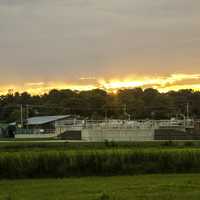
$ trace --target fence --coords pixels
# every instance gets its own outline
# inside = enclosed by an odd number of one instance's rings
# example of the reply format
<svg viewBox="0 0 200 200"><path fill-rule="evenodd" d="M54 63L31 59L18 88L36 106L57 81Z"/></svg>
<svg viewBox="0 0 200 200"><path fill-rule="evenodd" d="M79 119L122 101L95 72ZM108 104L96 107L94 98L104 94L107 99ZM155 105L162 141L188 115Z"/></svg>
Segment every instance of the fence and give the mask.
<svg viewBox="0 0 200 200"><path fill-rule="evenodd" d="M194 121L192 120L139 120L135 121L121 120L105 120L103 121L86 121L83 127L83 128L92 129L157 129L172 128L176 129L177 128L194 128Z"/></svg>
<svg viewBox="0 0 200 200"><path fill-rule="evenodd" d="M55 129L39 129L35 128L31 129L17 129L16 138L25 137L29 138L54 137L63 134L67 135L79 132L83 138L88 141L102 141L106 138L112 140L116 139L121 141L126 140L152 140L154 135L155 130L162 129L171 129L186 132L186 128L194 128L194 120L136 120L132 121L124 120L78 120L73 123L59 124L55 124Z"/></svg>

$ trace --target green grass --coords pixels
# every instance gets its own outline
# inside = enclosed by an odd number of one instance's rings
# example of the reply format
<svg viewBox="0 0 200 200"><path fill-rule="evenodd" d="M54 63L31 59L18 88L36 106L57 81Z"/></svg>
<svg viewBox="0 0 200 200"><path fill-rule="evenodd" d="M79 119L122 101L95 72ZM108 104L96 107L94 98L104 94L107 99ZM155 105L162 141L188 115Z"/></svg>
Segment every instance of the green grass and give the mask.
<svg viewBox="0 0 200 200"><path fill-rule="evenodd" d="M67 142L60 142L56 140L43 141L43 142L36 140L26 140L28 141L11 139L7 141L0 141L0 151L24 151L38 149L42 150L45 149L55 149L59 150L62 149L66 150L64 149L70 150L68 149L76 150L83 149L81 150L90 149L106 149L115 148L132 149L136 149L141 148L139 149L150 148L182 148L189 147L200 148L200 141L162 141L130 142L107 142L109 141L101 142L77 142L73 143Z"/></svg>
<svg viewBox="0 0 200 200"><path fill-rule="evenodd" d="M162 200L199 200L200 194L200 174L184 174L182 175L156 175L134 176L98 177L77 178L59 179L28 180L0 181L0 200L74 200Z"/></svg>
<svg viewBox="0 0 200 200"><path fill-rule="evenodd" d="M200 173L200 146L198 142L177 142L166 141L164 142L146 142L118 143L113 142L95 143L71 143L47 142L43 143L37 142L22 142L0 143L0 178L8 178L12 179L21 178L49 178L83 176L97 176L128 175L142 174L165 173Z"/></svg>
<svg viewBox="0 0 200 200"><path fill-rule="evenodd" d="M180 148L158 149L154 148L134 149L122 149L116 148L118 149L72 150L49 150L47 149L43 151L0 152L0 178L8 178L12 179L19 178L52 178L78 176L92 176L99 175L97 176L126 175L162 173L200 173L200 148Z"/></svg>

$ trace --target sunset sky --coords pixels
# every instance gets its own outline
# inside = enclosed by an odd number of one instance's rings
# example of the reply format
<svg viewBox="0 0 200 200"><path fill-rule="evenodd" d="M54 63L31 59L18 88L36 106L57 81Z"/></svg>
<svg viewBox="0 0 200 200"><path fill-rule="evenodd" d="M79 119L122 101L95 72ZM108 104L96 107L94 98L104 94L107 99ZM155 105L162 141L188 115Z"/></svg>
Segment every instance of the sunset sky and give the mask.
<svg viewBox="0 0 200 200"><path fill-rule="evenodd" d="M75 0L0 0L0 94L6 93L10 89L21 91L26 90L33 93L41 93L53 88L61 89L66 88L84 90L98 87L109 90L115 90L119 88L144 87L153 87L163 91L167 91L173 89L192 88L196 90L200 89L200 0L194 0Z"/></svg>

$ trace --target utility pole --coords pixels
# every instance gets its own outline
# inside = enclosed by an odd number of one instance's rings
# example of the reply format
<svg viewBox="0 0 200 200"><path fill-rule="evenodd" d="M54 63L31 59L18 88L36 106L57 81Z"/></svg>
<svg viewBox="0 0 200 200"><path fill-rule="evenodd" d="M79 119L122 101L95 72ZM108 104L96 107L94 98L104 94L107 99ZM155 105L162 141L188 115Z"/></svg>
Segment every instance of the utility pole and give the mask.
<svg viewBox="0 0 200 200"><path fill-rule="evenodd" d="M26 108L26 128L28 128L28 124L29 112L29 105L27 103Z"/></svg>
<svg viewBox="0 0 200 200"><path fill-rule="evenodd" d="M106 108L105 113L105 118L106 122L108 118L107 116L107 112L108 112Z"/></svg>
<svg viewBox="0 0 200 200"><path fill-rule="evenodd" d="M186 126L188 126L189 120L189 103L187 101L186 112Z"/></svg>
<svg viewBox="0 0 200 200"><path fill-rule="evenodd" d="M186 107L187 112L187 116L186 114L188 120L189 118L189 103L187 103L187 109Z"/></svg>
<svg viewBox="0 0 200 200"><path fill-rule="evenodd" d="M29 117L29 105L26 105L26 119L30 118Z"/></svg>
<svg viewBox="0 0 200 200"><path fill-rule="evenodd" d="M125 116L127 113L127 106L128 105L124 104L124 109L123 107L124 113Z"/></svg>
<svg viewBox="0 0 200 200"><path fill-rule="evenodd" d="M23 105L21 103L20 108L20 118L21 124L21 128L23 128Z"/></svg>
<svg viewBox="0 0 200 200"><path fill-rule="evenodd" d="M127 106L128 105L124 104L124 115L127 116L128 116L128 120L130 121L130 114L127 113Z"/></svg>
<svg viewBox="0 0 200 200"><path fill-rule="evenodd" d="M126 112L127 108L125 103L123 106L123 114L126 118Z"/></svg>

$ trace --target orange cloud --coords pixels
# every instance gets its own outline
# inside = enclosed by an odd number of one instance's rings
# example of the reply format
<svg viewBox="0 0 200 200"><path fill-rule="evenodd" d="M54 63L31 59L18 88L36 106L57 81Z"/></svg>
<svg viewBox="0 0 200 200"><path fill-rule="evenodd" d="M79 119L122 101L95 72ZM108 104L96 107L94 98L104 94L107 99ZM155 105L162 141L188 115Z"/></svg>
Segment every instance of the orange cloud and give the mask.
<svg viewBox="0 0 200 200"><path fill-rule="evenodd" d="M0 94L4 94L8 92L17 92L15 91L21 92L26 91L32 94L41 94L49 91L53 89L68 89L81 91L94 89L99 88L103 89L109 92L117 92L117 90L122 89L134 88L136 87L147 88L151 87L157 89L161 92L166 92L170 90L188 89L187 88L196 90L200 90L200 74L172 74L168 76L145 76L141 77L137 76L134 76L122 79L116 79L118 78L106 80L101 78L100 79L91 77L87 78L81 78L81 82L86 80L86 82L70 83L49 82L47 83L42 82L30 83L26 83L23 85L12 85L2 86L0 89ZM90 84L86 84L88 79L90 80Z"/></svg>

